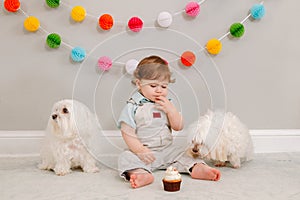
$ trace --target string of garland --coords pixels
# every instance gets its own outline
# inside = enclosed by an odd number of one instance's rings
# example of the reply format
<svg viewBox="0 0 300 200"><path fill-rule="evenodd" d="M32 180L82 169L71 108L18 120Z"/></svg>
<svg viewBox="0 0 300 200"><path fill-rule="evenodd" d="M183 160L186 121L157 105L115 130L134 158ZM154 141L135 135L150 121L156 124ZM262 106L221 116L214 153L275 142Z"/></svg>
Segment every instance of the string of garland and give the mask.
<svg viewBox="0 0 300 200"><path fill-rule="evenodd" d="M73 46L63 42L59 34L55 33L50 33L41 27L39 19L33 16L29 16L26 12L21 9L21 4L19 0L4 0L4 8L9 12L16 12L20 10L26 17L24 21L24 28L30 32L35 32L41 29L46 35L47 33L46 43L49 47L55 49L59 48L61 44L63 44L71 49L71 57L74 62L82 62L85 58L87 54L84 48L80 47L73 47ZM252 6L247 17L240 22L233 23L230 27L228 32L219 38L212 38L206 43L205 48L200 50L201 51L205 49L209 54L216 55L220 53L222 49L222 45L221 40L230 34L233 37L238 38L242 37L245 31L245 28L243 24L248 18L252 17L252 19L257 20L261 19L265 14L265 8L262 1L260 4L256 4ZM76 22L83 22L86 16L97 18L99 27L104 31L112 29L115 23L114 19L109 13L102 14L99 18L87 13L84 7L80 6L70 6L58 0L45 0L45 2L49 7L54 9L59 7L61 4L71 9L70 16ZM164 11L159 14L156 20L158 25L162 28L168 28L173 23L173 17L184 12L188 17L194 18L198 16L200 12L200 5L206 1L204 0L198 2L194 1L187 3L184 9L176 13L171 14L171 13ZM133 16L128 20L127 25L130 31L137 33L143 30L144 22L139 16ZM182 52L180 59L182 64L187 67L191 66L196 62L196 57L194 53L190 51ZM98 59L98 66L101 70L106 71L112 67L112 60L107 56L103 56ZM134 70L138 62L137 60L131 59L125 65L126 70L130 75Z"/></svg>

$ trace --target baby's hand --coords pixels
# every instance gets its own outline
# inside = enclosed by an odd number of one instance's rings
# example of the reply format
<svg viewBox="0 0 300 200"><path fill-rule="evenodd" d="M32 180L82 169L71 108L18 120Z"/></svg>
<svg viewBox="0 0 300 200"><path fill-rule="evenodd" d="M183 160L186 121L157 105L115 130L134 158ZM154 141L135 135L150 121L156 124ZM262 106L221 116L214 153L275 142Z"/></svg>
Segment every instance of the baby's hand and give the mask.
<svg viewBox="0 0 300 200"><path fill-rule="evenodd" d="M167 98L163 96L158 96L160 97L156 97L156 102L155 100L156 105L155 107L160 110L164 111L166 114L174 112L176 112L176 108L175 107Z"/></svg>
<svg viewBox="0 0 300 200"><path fill-rule="evenodd" d="M149 164L155 161L156 158L154 157L153 153L149 148L145 147L144 147L140 149L139 152L136 153L136 154L140 159L142 161L146 164Z"/></svg>

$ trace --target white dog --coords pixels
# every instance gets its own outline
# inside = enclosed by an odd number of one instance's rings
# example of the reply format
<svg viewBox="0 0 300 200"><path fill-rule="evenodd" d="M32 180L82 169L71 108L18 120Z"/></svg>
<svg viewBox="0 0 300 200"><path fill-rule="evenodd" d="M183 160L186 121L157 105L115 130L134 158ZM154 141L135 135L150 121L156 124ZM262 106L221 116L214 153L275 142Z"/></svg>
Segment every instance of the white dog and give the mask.
<svg viewBox="0 0 300 200"><path fill-rule="evenodd" d="M95 115L91 113L87 106L75 100L63 100L54 104L46 131L46 136L42 147L41 154L42 161L39 165L39 169L52 170L58 175L65 175L71 172L71 169L79 167L85 172L90 172L94 173L99 171L95 160L88 150L89 140L91 140L94 134L97 134L97 125Z"/></svg>
<svg viewBox="0 0 300 200"><path fill-rule="evenodd" d="M204 116L200 116L199 120L193 123L189 128L188 138L189 146L187 153L193 157L199 157L213 161L215 165L220 167L226 165L226 162L230 162L233 168L238 168L241 166L241 162L251 160L253 153L253 146L252 142L251 137L247 128L235 115L229 112L226 113L221 111L217 111L213 112L209 110Z"/></svg>

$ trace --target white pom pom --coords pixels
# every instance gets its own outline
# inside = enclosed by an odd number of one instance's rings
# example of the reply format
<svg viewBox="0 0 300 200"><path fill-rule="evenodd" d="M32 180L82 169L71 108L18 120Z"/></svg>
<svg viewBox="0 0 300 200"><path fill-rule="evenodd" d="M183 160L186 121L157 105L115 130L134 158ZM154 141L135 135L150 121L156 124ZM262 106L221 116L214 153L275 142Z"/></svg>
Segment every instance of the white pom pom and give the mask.
<svg viewBox="0 0 300 200"><path fill-rule="evenodd" d="M160 26L165 28L170 26L172 22L172 15L170 13L166 12L161 12L158 17L157 20L157 21Z"/></svg>
<svg viewBox="0 0 300 200"><path fill-rule="evenodd" d="M132 75L137 66L139 62L138 61L134 59L131 59L127 61L125 66L127 73Z"/></svg>

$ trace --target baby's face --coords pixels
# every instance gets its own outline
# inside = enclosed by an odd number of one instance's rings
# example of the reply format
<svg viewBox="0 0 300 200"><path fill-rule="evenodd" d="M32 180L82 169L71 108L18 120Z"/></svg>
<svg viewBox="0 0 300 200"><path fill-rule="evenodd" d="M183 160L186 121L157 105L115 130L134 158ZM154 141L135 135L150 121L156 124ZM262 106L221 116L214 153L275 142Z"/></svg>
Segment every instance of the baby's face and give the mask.
<svg viewBox="0 0 300 200"><path fill-rule="evenodd" d="M157 101L157 98L161 96L162 96L166 97L168 93L168 86L169 82L166 80L151 80L144 79L140 80L137 80L137 85L140 91L144 96L152 101Z"/></svg>

